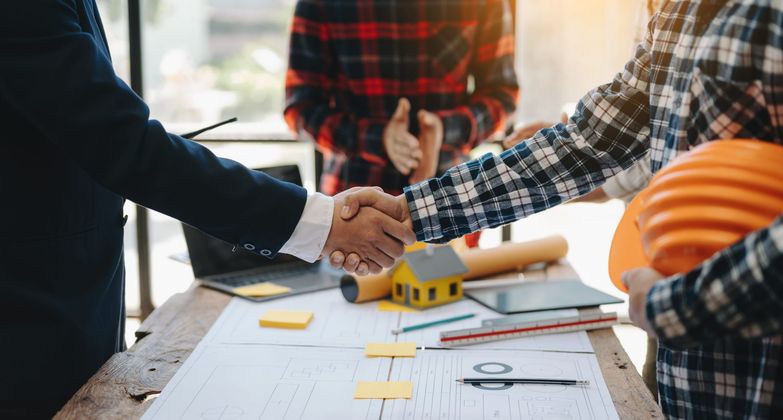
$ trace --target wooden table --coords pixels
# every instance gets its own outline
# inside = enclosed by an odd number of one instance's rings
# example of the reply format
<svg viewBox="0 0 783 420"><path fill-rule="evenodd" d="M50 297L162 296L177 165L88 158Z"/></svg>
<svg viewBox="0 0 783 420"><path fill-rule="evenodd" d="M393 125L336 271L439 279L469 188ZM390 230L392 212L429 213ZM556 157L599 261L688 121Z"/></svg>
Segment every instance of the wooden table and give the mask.
<svg viewBox="0 0 783 420"><path fill-rule="evenodd" d="M141 417L177 370L184 362L229 302L230 296L206 288L193 286L187 291L174 296L152 313L136 332L137 342L125 352L116 354L80 389L54 418L60 419L124 419ZM600 366L620 419L645 418L662 418L662 413L611 328L588 332ZM544 280L573 279L578 277L567 264L557 264L525 271L526 278L532 280Z"/></svg>

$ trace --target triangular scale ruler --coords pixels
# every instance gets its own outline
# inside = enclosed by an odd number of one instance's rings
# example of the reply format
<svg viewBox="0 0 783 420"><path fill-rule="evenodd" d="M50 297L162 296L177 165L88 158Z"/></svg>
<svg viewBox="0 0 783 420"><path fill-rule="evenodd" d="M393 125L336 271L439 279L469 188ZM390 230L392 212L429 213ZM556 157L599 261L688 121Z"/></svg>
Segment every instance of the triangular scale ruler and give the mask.
<svg viewBox="0 0 783 420"><path fill-rule="evenodd" d="M585 314L571 317L542 320L537 321L490 326L441 332L439 341L444 345L460 346L500 340L540 335L591 330L605 328L618 324L618 315L614 313L601 313Z"/></svg>

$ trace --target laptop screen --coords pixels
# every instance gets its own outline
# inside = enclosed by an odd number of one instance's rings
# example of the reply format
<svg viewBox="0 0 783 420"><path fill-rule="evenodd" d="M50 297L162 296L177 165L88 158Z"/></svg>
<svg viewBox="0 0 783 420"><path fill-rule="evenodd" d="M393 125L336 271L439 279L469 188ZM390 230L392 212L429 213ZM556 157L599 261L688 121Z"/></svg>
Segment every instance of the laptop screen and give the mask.
<svg viewBox="0 0 783 420"><path fill-rule="evenodd" d="M276 267L280 265L293 263L308 264L290 255L281 254L271 259L244 251L241 247L237 247L236 251L232 251L234 246L204 233L199 230L188 225L182 224L190 259L195 278L203 278L209 276L236 272L245 270ZM294 165L256 169L280 180L293 183L301 186L302 182L298 166Z"/></svg>

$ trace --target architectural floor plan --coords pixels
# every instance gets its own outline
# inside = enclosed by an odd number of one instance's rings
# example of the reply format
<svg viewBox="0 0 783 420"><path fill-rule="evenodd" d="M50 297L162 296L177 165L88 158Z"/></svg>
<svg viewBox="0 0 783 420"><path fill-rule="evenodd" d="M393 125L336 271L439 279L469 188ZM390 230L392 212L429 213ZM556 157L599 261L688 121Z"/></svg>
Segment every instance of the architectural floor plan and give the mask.
<svg viewBox="0 0 783 420"><path fill-rule="evenodd" d="M144 416L144 420L171 419L237 420L248 419L487 419L539 419L543 420L612 419L617 416L589 341L577 333L524 338L455 349L438 348L434 338L441 327L412 334L393 335L391 330L402 325L441 318L446 315L474 311L477 315L470 326L481 326L481 320L499 316L471 301L462 301L445 307L414 314L378 311L376 303L357 305L345 302L336 289L261 303L234 299ZM358 381L413 381L413 394L411 399L353 399ZM259 327L257 319L269 309L308 310L314 312L314 319L304 331ZM465 385L455 382L458 378L483 376L589 380L588 386L496 384L488 385ZM414 340L420 348L414 358L369 358L364 353L364 346L371 342L388 343ZM446 327L463 328L462 323Z"/></svg>

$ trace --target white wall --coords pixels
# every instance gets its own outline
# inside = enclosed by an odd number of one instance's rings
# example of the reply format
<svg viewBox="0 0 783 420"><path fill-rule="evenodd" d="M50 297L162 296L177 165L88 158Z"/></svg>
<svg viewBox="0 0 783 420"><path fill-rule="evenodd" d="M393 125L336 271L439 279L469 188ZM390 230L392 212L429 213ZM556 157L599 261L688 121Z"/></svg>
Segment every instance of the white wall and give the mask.
<svg viewBox="0 0 783 420"><path fill-rule="evenodd" d="M639 20L639 13L644 2L637 0L517 0L517 68L522 90L517 119L522 121L541 120L551 120L558 117L564 104L576 101L591 88L609 81L614 74L618 72L630 57Z"/></svg>

